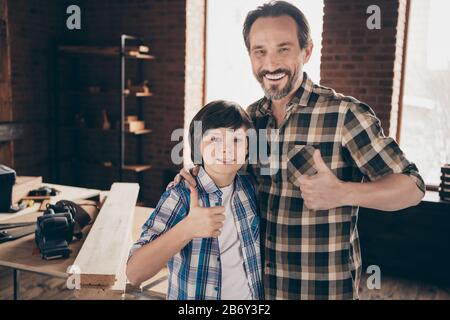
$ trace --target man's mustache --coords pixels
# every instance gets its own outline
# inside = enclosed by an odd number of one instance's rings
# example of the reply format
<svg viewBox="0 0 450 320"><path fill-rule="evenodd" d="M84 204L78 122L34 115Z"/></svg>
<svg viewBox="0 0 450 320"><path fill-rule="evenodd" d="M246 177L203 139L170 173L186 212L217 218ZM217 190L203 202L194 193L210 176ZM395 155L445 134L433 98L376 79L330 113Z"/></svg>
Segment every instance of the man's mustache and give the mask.
<svg viewBox="0 0 450 320"><path fill-rule="evenodd" d="M258 78L262 80L263 77L268 74L271 75L279 74L280 73L285 73L289 78L291 75L291 74L290 70L286 69L277 69L274 71L263 70L258 73Z"/></svg>

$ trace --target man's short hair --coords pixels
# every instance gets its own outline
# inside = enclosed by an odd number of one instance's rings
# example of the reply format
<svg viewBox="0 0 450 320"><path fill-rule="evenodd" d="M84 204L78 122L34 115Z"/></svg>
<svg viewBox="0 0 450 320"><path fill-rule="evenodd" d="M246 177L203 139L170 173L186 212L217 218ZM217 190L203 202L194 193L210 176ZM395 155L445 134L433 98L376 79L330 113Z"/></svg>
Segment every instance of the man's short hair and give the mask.
<svg viewBox="0 0 450 320"><path fill-rule="evenodd" d="M294 19L297 25L297 34L300 48L303 49L307 47L311 43L310 26L304 14L296 6L284 1L272 1L258 7L254 10L249 12L244 23L243 32L244 41L248 51L250 51L250 43L249 36L252 25L258 18L288 16Z"/></svg>
<svg viewBox="0 0 450 320"><path fill-rule="evenodd" d="M201 163L195 160L202 159L200 151L200 147L203 136L207 130L221 128L227 128L235 130L242 128L249 129L254 127L251 119L244 109L238 104L234 102L221 100L216 100L207 104L195 115L190 124L189 129L189 140L191 151L191 159L194 164L204 164L202 160ZM195 122L200 121L202 126L202 132L195 132Z"/></svg>

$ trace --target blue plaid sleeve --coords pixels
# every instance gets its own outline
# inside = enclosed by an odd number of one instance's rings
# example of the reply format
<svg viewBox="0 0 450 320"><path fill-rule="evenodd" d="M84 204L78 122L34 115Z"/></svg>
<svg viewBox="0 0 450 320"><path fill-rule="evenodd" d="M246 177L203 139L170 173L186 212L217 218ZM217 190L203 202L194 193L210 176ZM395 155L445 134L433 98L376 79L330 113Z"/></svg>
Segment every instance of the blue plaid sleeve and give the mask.
<svg viewBox="0 0 450 320"><path fill-rule="evenodd" d="M158 238L162 234L168 231L180 221L186 214L186 210L187 206L181 184L176 186L169 187L162 195L156 207L142 227L142 232L139 239L132 245L128 259L135 253L135 251L144 245Z"/></svg>

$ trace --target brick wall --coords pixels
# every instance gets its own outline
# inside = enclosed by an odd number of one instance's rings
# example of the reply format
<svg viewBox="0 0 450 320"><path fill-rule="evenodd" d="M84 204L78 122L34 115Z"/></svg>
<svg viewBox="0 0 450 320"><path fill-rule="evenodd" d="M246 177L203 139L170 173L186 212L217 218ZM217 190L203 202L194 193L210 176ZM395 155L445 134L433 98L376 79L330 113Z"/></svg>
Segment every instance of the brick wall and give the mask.
<svg viewBox="0 0 450 320"><path fill-rule="evenodd" d="M11 60L12 112L12 121L24 123L24 137L14 142L14 167L19 175L41 175L45 178L49 178L49 96L50 98L48 83L49 62L48 58L49 50L49 44L62 32L58 27L58 21L61 17L57 1L51 1L44 5L38 0L16 0L8 2L9 40Z"/></svg>
<svg viewBox="0 0 450 320"><path fill-rule="evenodd" d="M152 169L144 174L142 187L144 198L147 202L155 205L167 180L165 173L167 169L177 171L170 158L171 149L176 143L169 140L174 129L184 127L186 33L186 0L135 0L125 1L113 0L49 1L44 7L40 0L8 0L11 55L11 74L13 115L11 120L26 123L24 138L15 142L14 154L15 168L20 175L43 175L45 180L50 181L50 154L55 151L51 148L53 137L50 130L52 94L49 80L52 76L51 46L60 41L100 44L118 44L120 34L125 33L146 38L156 60L144 63L144 77L149 80L154 97L144 100L143 117L149 127L153 129L153 133L143 137L143 149L144 162L152 165ZM105 62L91 63L92 70L81 71L80 78L91 71L100 75L106 84L115 84L118 79L117 68ZM81 9L82 30L68 31L65 26L66 15L65 11L68 4L78 4ZM114 173L108 172L101 173L91 170L91 184L102 182L95 177L114 177ZM119 108L116 99L97 104L102 108ZM117 143L114 139L106 138L99 142L106 148L110 145L112 150ZM64 69L63 73L69 73L71 69ZM87 83L93 79L87 76ZM132 178L127 175L127 180Z"/></svg>
<svg viewBox="0 0 450 320"><path fill-rule="evenodd" d="M77 4L81 7L82 23L82 31L65 31L64 40L68 42L92 43L97 44L107 43L118 44L122 33L139 36L146 39L152 54L156 56L156 60L143 63L143 72L144 78L149 80L150 89L155 93L153 97L144 99L143 116L147 126L154 130L151 134L143 136L143 151L144 163L152 165L152 169L143 174L143 181L141 188L145 201L155 206L165 185L165 170L178 171L172 163L170 155L172 147L177 143L171 141L171 134L174 129L183 127L184 120L186 33L186 0L164 0L160 1L142 0L121 1L117 0L108 1L104 0L88 1L68 1ZM118 81L118 68L111 65L107 67L104 63L98 73L103 79L112 79L111 84ZM110 140L104 140L105 145L111 143L111 149L115 143ZM107 174L92 171L92 175ZM115 102L111 101L113 107L119 107ZM130 108L134 105L131 99Z"/></svg>
<svg viewBox="0 0 450 320"><path fill-rule="evenodd" d="M400 91L402 56L406 8L404 0L325 0L322 48L321 79L322 84L333 88L338 92L349 95L369 104L373 108L380 119L385 133L396 137L398 107ZM378 5L381 10L381 29L369 30L366 26L366 21L369 16L366 12L369 5Z"/></svg>
<svg viewBox="0 0 450 320"><path fill-rule="evenodd" d="M10 60L8 38L9 40L7 24L7 8L5 0L0 0L0 123L12 122L12 111L11 104L12 102L11 93ZM0 164L6 165L12 167L14 166L13 157L13 141L7 141L0 132Z"/></svg>
<svg viewBox="0 0 450 320"><path fill-rule="evenodd" d="M200 102L202 98L197 89L201 87L202 65L185 66L186 46L191 47L186 36L186 0L134 0L125 2L117 0L80 1L70 2L79 4L82 11L82 31L69 31L65 29L65 3L55 1L41 7L39 0L18 0L9 2L12 77L13 119L27 123L25 138L15 142L15 156L16 168L19 174L39 174L47 176L49 171L49 98L48 78L49 74L49 44L63 36L66 42L117 43L120 33L127 33L146 37L157 60L145 63L144 76L149 79L154 96L146 100L144 108L144 120L155 131L144 138L144 162L151 164L154 169L144 174L143 190L145 199L153 204L157 201L164 183L164 169L175 169L170 158L171 149L177 142L170 142L170 135L174 129L184 127L185 105L189 105L188 100ZM321 76L323 84L345 94L354 96L370 105L381 119L385 132L395 136L398 106L405 9L405 0L353 1L325 0ZM366 29L367 7L375 3L381 8L382 30ZM191 6L194 29L203 8L200 2ZM106 79L117 79L116 69L101 66ZM201 50L194 54L201 57ZM186 86L190 80L192 85Z"/></svg>

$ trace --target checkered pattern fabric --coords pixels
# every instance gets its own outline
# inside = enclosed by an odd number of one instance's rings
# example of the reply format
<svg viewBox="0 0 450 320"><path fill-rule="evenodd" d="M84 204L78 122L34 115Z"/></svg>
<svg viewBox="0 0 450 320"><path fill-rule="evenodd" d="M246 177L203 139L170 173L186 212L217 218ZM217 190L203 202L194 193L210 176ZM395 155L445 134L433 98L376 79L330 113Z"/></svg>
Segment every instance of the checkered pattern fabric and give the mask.
<svg viewBox="0 0 450 320"><path fill-rule="evenodd" d="M407 160L395 140L384 135L379 120L369 106L351 97L344 96L329 88L315 85L304 72L303 81L291 102L287 105L285 119L278 128L272 114L270 100L263 98L247 108L257 130L266 129L268 144L268 161L246 167L259 182L258 193L262 222L263 269L265 294L265 299L357 299L361 267L361 258L357 227L358 207L345 206L327 210L312 211L305 207L298 184L300 174L315 174L313 155L314 149L320 149L323 160L340 180L357 182L374 181L392 173L401 173L411 176L421 190L426 189L415 165Z"/></svg>

